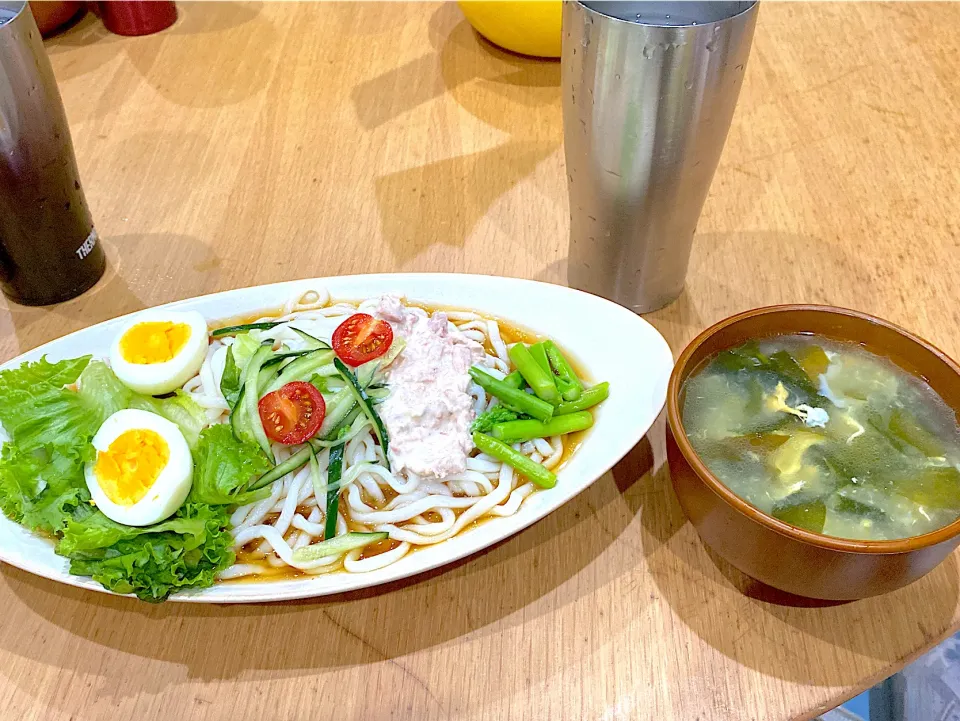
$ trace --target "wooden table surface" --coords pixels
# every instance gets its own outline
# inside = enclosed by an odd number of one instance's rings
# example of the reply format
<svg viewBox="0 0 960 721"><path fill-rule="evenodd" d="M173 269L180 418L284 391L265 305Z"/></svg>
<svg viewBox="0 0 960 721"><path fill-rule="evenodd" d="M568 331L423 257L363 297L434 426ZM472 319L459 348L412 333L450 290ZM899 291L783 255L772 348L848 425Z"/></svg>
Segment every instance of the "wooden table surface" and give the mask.
<svg viewBox="0 0 960 721"><path fill-rule="evenodd" d="M36 719L605 719L789 719L834 705L895 670L960 625L958 555L912 586L881 598L823 608L778 605L702 546L670 491L660 422L646 442L578 498L529 530L477 557L401 585L327 600L246 607L153 606L66 588L7 567L0 574L0 707L5 718ZM180 4L181 20L167 32L144 38L111 37L92 17L47 44L69 116L86 194L108 251L111 268L92 293L45 310L0 305L0 359L121 313L217 290L303 277L372 271L446 270L511 275L563 282L568 223L558 65L510 56L477 39L453 4ZM674 305L649 317L677 351L706 325L739 310L775 302L810 301L852 306L904 324L958 357L960 160L960 4L765 4L739 106L699 229L686 292Z"/></svg>

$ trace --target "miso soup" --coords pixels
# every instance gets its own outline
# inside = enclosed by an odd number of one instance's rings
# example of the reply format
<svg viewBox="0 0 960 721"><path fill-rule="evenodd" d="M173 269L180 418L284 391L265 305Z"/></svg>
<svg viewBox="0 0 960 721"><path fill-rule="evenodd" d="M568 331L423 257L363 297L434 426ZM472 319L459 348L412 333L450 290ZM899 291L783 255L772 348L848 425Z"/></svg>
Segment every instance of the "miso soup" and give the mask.
<svg viewBox="0 0 960 721"><path fill-rule="evenodd" d="M956 415L928 384L888 361L855 344L806 335L784 335L748 343L712 357L684 384L683 423L693 447L710 470L732 491L757 508L789 524L839 538L874 540L890 540L920 535L945 526L960 517L960 430Z"/></svg>

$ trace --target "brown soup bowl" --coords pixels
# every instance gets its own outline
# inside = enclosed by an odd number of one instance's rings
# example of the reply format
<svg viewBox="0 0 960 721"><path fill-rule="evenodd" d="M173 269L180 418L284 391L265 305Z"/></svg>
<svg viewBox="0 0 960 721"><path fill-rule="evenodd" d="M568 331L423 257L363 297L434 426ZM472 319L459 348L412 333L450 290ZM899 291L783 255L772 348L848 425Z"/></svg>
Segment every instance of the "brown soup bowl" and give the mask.
<svg viewBox="0 0 960 721"><path fill-rule="evenodd" d="M735 567L760 582L795 595L828 600L852 600L877 595L905 586L931 571L960 543L960 520L921 536L889 541L865 541L836 538L795 527L764 513L737 496L713 475L694 450L683 427L684 382L714 354L752 340L782 334L812 333L832 339L856 342L877 355L884 356L908 372L923 378L955 412L960 408L960 367L937 348L895 325L860 312L827 306L783 305L750 310L722 321L700 334L681 354L670 379L667 404L670 431L667 435L668 460L674 488L684 511L705 544Z"/></svg>

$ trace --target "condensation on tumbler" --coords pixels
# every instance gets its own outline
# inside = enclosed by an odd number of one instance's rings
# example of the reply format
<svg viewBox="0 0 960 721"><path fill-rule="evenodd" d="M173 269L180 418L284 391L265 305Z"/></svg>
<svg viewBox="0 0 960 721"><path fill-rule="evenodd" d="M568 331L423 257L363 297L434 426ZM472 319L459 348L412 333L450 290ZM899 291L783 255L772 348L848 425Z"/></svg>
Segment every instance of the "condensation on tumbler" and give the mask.
<svg viewBox="0 0 960 721"><path fill-rule="evenodd" d="M695 228L722 150L741 86L755 23L755 2L634 2L564 2L562 76L565 146L571 217L568 277L570 285L611 299L638 312L651 312L674 301L683 290Z"/></svg>

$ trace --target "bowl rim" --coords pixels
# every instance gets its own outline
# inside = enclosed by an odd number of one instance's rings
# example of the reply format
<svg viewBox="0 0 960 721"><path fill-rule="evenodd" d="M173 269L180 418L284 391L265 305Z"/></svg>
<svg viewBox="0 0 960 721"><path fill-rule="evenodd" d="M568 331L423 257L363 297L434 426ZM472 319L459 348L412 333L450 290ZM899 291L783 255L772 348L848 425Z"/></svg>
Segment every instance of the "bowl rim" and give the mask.
<svg viewBox="0 0 960 721"><path fill-rule="evenodd" d="M683 426L679 405L680 392L692 358L705 341L722 330L754 317L799 312L816 312L850 317L884 327L897 333L914 344L933 354L960 378L960 366L936 346L896 324L857 310L822 304L779 304L750 309L720 320L700 333L683 349L673 369L668 386L667 401L668 423L681 454L702 482L728 505L749 519L781 535L816 547L840 552L868 554L895 554L908 553L939 544L960 534L960 518L943 527L927 533L902 539L879 541L844 539L806 530L779 520L755 507L734 493L713 474L695 451Z"/></svg>

